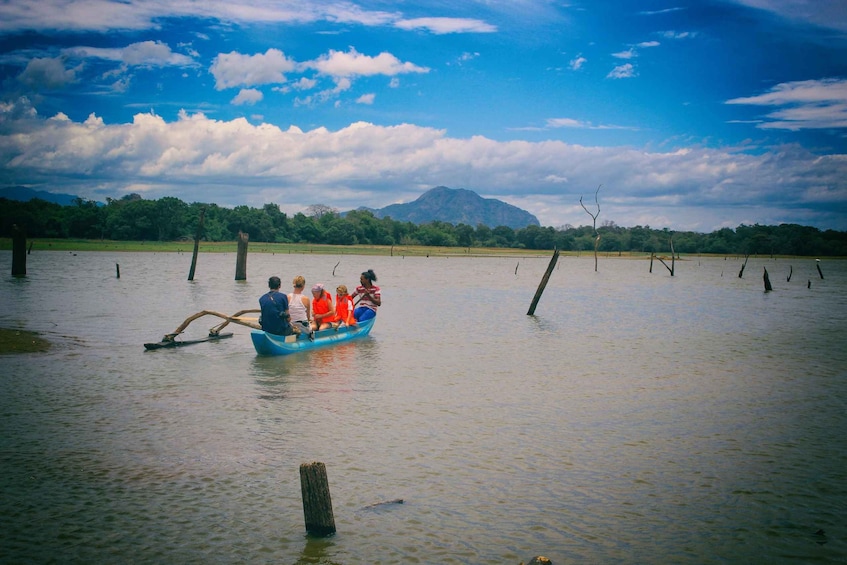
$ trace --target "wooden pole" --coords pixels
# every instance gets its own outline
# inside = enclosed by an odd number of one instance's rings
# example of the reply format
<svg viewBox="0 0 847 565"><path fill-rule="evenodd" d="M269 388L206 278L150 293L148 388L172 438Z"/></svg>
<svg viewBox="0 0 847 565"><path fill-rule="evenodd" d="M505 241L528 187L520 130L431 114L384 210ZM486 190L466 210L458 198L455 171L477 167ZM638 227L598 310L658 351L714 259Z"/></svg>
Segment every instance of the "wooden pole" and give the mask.
<svg viewBox="0 0 847 565"><path fill-rule="evenodd" d="M740 272L739 270L738 278L742 278L743 277L743 273L749 258L749 254L745 256L745 260L741 267Z"/></svg>
<svg viewBox="0 0 847 565"><path fill-rule="evenodd" d="M534 315L536 307L554 269L559 256L559 252L558 248L555 248L549 264L545 273L543 276L526 315Z"/></svg>
<svg viewBox="0 0 847 565"><path fill-rule="evenodd" d="M763 277L765 292L769 292L773 290L772 287L767 269L765 267Z"/></svg>
<svg viewBox="0 0 847 565"><path fill-rule="evenodd" d="M820 260L818 259L816 259L816 267L818 272L821 279L824 279L824 276L821 269L820 264Z"/></svg>
<svg viewBox="0 0 847 565"><path fill-rule="evenodd" d="M17 277L22 277L26 276L26 236L25 231L16 224L12 225L12 249L13 253L12 262L11 275Z"/></svg>
<svg viewBox="0 0 847 565"><path fill-rule="evenodd" d="M249 238L249 234L239 231L238 236L237 256L236 267L235 280L247 280L246 268L247 252Z"/></svg>
<svg viewBox="0 0 847 565"><path fill-rule="evenodd" d="M206 209L204 206L200 211L197 230L195 234L193 252L189 275L188 276L188 281L193 281L194 277L199 249L199 243L203 233L204 220Z"/></svg>
<svg viewBox="0 0 847 565"><path fill-rule="evenodd" d="M653 262L655 257L655 253L651 252L650 262L649 273L652 273L653 267Z"/></svg>
<svg viewBox="0 0 847 565"><path fill-rule="evenodd" d="M116 278L119 279L120 279L120 268L118 263L116 263Z"/></svg>
<svg viewBox="0 0 847 565"><path fill-rule="evenodd" d="M302 463L300 469L301 488L304 512L305 526L308 533L317 536L333 535L336 531L325 464L320 462Z"/></svg>

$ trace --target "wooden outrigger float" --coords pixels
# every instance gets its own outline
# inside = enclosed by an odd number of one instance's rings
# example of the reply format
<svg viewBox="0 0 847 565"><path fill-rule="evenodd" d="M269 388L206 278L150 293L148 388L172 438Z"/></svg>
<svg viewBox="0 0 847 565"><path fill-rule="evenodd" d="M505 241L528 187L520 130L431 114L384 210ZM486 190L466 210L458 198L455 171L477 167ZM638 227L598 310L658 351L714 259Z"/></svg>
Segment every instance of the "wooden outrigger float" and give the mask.
<svg viewBox="0 0 847 565"><path fill-rule="evenodd" d="M204 310L189 317L171 333L165 334L160 342L144 344L145 349L149 350L178 347L233 337L232 333L221 333L222 329L231 323L233 323L260 330L262 326L258 325L258 317L248 317L243 315L253 313L261 313L260 309L248 309L239 311L232 315L228 315L209 310ZM205 316L214 316L225 320L209 329L208 337L190 340L175 340L177 336L185 330L191 322Z"/></svg>

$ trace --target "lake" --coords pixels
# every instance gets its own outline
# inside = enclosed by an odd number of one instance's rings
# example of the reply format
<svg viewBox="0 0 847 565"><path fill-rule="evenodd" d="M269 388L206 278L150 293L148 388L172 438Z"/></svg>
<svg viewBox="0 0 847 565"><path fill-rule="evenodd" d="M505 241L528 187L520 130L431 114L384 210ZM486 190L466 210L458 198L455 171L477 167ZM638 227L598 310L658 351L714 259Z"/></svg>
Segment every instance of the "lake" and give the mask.
<svg viewBox="0 0 847 565"><path fill-rule="evenodd" d="M813 259L750 258L742 279L737 276L744 258L687 258L676 262L675 275L648 259L600 258L597 273L591 256L561 257L533 316L525 315L550 258L394 257L250 254L247 281L234 282L235 254L201 254L194 282L187 281L191 254L35 252L27 257L27 277L11 278L11 252L0 252L0 326L39 331L54 344L48 353L0 356L0 563L442 563L515 564L543 554L555 563L844 563L847 559L847 346L847 260L824 260L820 279ZM246 327L233 326L234 338L170 350L144 351L143 342L157 341L194 313L206 309L228 313L255 307L270 275L280 275L285 290L297 273L328 286L355 286L361 270L375 270L384 300L371 336L348 344L284 357L257 357ZM298 466L314 460L326 464L338 534L327 538L306 536ZM201 337L219 320L207 317L193 322L182 338ZM763 292L762 269L767 269L775 291Z"/></svg>

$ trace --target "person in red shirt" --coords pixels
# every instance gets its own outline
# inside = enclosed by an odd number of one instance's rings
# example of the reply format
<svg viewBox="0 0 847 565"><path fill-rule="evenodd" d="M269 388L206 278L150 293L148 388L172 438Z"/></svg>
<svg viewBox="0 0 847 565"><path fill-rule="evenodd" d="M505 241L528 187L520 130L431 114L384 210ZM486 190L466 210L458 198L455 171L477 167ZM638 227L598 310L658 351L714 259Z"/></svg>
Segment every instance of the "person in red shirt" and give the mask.
<svg viewBox="0 0 847 565"><path fill-rule="evenodd" d="M332 322L336 316L336 311L333 305L331 296L326 292L322 283L317 283L312 288L312 293L313 297L312 304L312 329L316 331L331 328Z"/></svg>

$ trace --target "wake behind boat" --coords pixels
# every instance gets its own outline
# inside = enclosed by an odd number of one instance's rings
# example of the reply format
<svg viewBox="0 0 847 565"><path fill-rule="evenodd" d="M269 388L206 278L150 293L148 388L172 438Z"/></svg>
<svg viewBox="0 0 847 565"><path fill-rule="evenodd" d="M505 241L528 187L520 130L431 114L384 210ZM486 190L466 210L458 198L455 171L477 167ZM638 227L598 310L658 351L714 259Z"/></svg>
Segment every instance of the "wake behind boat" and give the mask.
<svg viewBox="0 0 847 565"><path fill-rule="evenodd" d="M281 336L254 329L250 334L257 353L261 355L286 355L323 346L334 345L362 337L368 335L374 324L376 318L372 318L351 326L342 326L336 329L328 329L314 332L312 340L307 332L299 335Z"/></svg>

